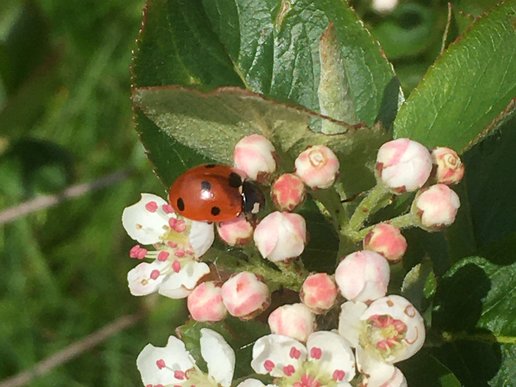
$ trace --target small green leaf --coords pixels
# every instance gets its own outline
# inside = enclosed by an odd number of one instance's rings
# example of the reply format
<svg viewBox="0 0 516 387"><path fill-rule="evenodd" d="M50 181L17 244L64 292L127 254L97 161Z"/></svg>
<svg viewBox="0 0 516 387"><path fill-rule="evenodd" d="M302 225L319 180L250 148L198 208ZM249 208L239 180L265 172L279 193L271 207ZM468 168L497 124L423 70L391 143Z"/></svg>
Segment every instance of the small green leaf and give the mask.
<svg viewBox="0 0 516 387"><path fill-rule="evenodd" d="M437 146L449 146L461 152L478 142L487 134L485 130L496 117L510 104L511 100L516 94L516 41L513 27L515 7L514 1L506 1L486 16L479 19L468 33L451 45L441 58L436 62L400 109L399 113L394 123L395 137L409 137L430 147Z"/></svg>
<svg viewBox="0 0 516 387"><path fill-rule="evenodd" d="M334 121L306 110L268 100L259 95L238 88L223 88L207 93L180 87L171 86L134 89L133 102L137 108L141 110L174 141L170 146L171 153L175 141L196 151L200 156L231 165L233 147L243 136L253 133L263 134L274 143L282 161L284 170L293 170L293 161L301 151L314 144L326 144L338 155L342 165L341 178L346 188L351 192L357 192L370 187L374 178L369 166L379 145L386 140L387 134L378 128L374 129L358 128L338 121ZM316 121L330 121L335 124L342 126L346 133L328 136L312 132L309 128L309 123ZM168 162L162 159L163 164Z"/></svg>

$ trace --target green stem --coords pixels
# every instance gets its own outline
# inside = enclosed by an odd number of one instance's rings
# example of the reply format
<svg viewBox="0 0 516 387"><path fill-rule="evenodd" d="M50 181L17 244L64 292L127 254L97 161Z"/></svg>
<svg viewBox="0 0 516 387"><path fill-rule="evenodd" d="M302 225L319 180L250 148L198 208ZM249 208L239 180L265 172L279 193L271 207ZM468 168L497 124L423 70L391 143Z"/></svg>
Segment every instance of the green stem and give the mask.
<svg viewBox="0 0 516 387"><path fill-rule="evenodd" d="M491 343L510 344L516 344L516 337L508 336L496 336L492 334L471 334L464 332L442 332L442 337L443 341L448 342L452 342L460 340L474 341L481 342Z"/></svg>
<svg viewBox="0 0 516 387"><path fill-rule="evenodd" d="M391 200L385 200L390 198L392 194L387 190L383 184L378 184L370 190L365 198L360 203L355 210L346 228L348 232L352 233L360 230L370 215L389 204Z"/></svg>
<svg viewBox="0 0 516 387"><path fill-rule="evenodd" d="M417 218L411 213L407 213L409 214L402 215L391 219L383 223L388 223L400 229L404 229L414 227L418 225ZM350 235L354 242L358 242L364 239L364 237L377 225L372 225Z"/></svg>

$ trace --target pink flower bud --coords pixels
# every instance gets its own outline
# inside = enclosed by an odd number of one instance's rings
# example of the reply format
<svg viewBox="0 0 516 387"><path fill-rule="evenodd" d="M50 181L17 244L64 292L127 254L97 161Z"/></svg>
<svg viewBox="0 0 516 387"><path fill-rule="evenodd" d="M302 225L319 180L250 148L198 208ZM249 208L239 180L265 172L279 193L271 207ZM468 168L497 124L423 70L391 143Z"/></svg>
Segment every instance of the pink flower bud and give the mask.
<svg viewBox="0 0 516 387"><path fill-rule="evenodd" d="M389 141L382 145L378 152L376 164L376 170L377 176L386 187L392 192L398 194L405 192L412 192L422 187L429 178L432 168L432 162L430 153L423 145L405 138Z"/></svg>
<svg viewBox="0 0 516 387"><path fill-rule="evenodd" d="M308 276L303 283L300 293L300 297L302 302L313 311L316 313L321 313L331 308L333 305L336 299L338 291L335 283L331 276L325 273L317 273Z"/></svg>
<svg viewBox="0 0 516 387"><path fill-rule="evenodd" d="M263 257L273 262L285 260L299 256L303 252L306 241L306 224L304 218L298 214L276 211L266 216L257 226L254 233L254 241L258 249Z"/></svg>
<svg viewBox="0 0 516 387"><path fill-rule="evenodd" d="M252 240L253 232L253 227L250 222L246 220L245 216L241 216L232 220L221 222L217 224L217 230L219 235L223 241L227 244L231 246L242 245L246 244Z"/></svg>
<svg viewBox="0 0 516 387"><path fill-rule="evenodd" d="M241 272L232 277L222 285L222 300L228 311L233 316L244 319L248 319L257 315L267 308L270 302L270 293L266 284L259 280L255 274L250 272Z"/></svg>
<svg viewBox="0 0 516 387"><path fill-rule="evenodd" d="M339 171L339 160L331 149L323 145L318 145L310 147L300 154L295 161L296 173L306 185L312 188L329 188L334 182Z"/></svg>
<svg viewBox="0 0 516 387"><path fill-rule="evenodd" d="M187 306L192 318L196 321L205 322L212 322L219 321L225 318L227 311L223 303L221 288L217 286L211 281L202 283L196 287L188 297L187 302Z"/></svg>
<svg viewBox="0 0 516 387"><path fill-rule="evenodd" d="M276 162L274 158L275 149L271 142L262 135L254 134L243 138L236 144L234 152L234 163L235 167L245 172L250 179L262 182L266 182L270 174L274 172L276 168Z"/></svg>
<svg viewBox="0 0 516 387"><path fill-rule="evenodd" d="M432 150L432 160L435 167L435 176L436 182L448 185L455 184L462 180L464 173L464 166L461 160L455 151L446 147L437 147Z"/></svg>
<svg viewBox="0 0 516 387"><path fill-rule="evenodd" d="M347 299L351 301L369 302L378 298L385 296L390 277L390 272L388 263L386 259L376 252L364 250L352 253L345 257L339 264L336 270L335 279L342 295Z"/></svg>
<svg viewBox="0 0 516 387"><path fill-rule="evenodd" d="M407 244L406 240L401 233L399 229L387 223L380 223L375 226L366 236L363 241L364 250L369 250L374 251L384 256L389 261L392 263L398 262L403 256L407 248Z"/></svg>
<svg viewBox="0 0 516 387"><path fill-rule="evenodd" d="M309 308L303 304L299 303L296 304L280 306L269 315L268 322L271 332L272 333L290 337L302 342L306 342L307 338L315 330L315 316Z"/></svg>
<svg viewBox="0 0 516 387"><path fill-rule="evenodd" d="M450 225L454 222L460 203L458 195L446 185L442 184L437 184L420 191L416 196L412 205L412 211L420 220L420 227L428 231L438 231L445 227Z"/></svg>
<svg viewBox="0 0 516 387"><path fill-rule="evenodd" d="M302 203L305 197L305 187L303 181L296 175L287 173L282 175L273 183L271 191L271 196L274 203L281 211L291 211L301 203Z"/></svg>

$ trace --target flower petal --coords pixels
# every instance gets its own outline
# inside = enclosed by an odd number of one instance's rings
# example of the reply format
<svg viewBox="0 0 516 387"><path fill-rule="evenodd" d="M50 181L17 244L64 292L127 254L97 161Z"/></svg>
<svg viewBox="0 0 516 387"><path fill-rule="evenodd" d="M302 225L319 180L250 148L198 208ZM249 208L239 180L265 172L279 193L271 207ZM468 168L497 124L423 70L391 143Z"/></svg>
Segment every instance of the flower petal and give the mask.
<svg viewBox="0 0 516 387"><path fill-rule="evenodd" d="M347 382L352 380L355 375L355 359L352 351L347 341L343 337L336 333L327 331L320 331L312 334L308 338L306 347L309 354L312 354L312 349L316 348L320 350L320 361L319 365L320 369L324 369L329 375L335 375L336 371L344 372L343 378L339 382Z"/></svg>
<svg viewBox="0 0 516 387"><path fill-rule="evenodd" d="M142 244L153 244L159 242L161 237L168 227L168 219L172 216L164 212L163 207L167 202L158 196L152 194L142 193L140 201L133 205L125 208L122 215L122 222L123 226L130 237Z"/></svg>
<svg viewBox="0 0 516 387"><path fill-rule="evenodd" d="M367 305L361 302L356 302L348 301L341 306L341 312L339 318L339 324L338 328L339 334L347 340L353 348L357 347L359 343L359 336L362 322L360 318L363 314L367 308Z"/></svg>
<svg viewBox="0 0 516 387"><path fill-rule="evenodd" d="M144 296L156 292L164 280L165 276L161 275L154 279L154 273L159 273L164 268L164 264L160 262L155 261L151 263L145 262L141 263L129 271L127 275L128 284L131 294L137 296Z"/></svg>
<svg viewBox="0 0 516 387"><path fill-rule="evenodd" d="M174 336L170 336L167 343L166 347L156 347L149 344L142 350L137 359L137 367L140 372L143 384L146 385L162 385L181 384L184 380L176 378L177 374L174 371L180 371L185 372L193 367L194 365L189 354L186 350L183 342Z"/></svg>
<svg viewBox="0 0 516 387"><path fill-rule="evenodd" d="M209 266L206 263L194 261L184 263L184 265L178 273L172 272L161 285L159 289L159 293L170 298L185 298L195 287L199 279L210 272ZM184 295L184 297L178 297Z"/></svg>
<svg viewBox="0 0 516 387"><path fill-rule="evenodd" d="M284 376L283 369L285 366L290 365L297 369L298 365L306 359L306 350L305 346L296 340L282 335L271 334L258 339L253 346L253 359L250 366L259 374L269 374L274 377L279 377Z"/></svg>
<svg viewBox="0 0 516 387"><path fill-rule="evenodd" d="M219 333L209 329L200 329L201 335L200 342L201 354L203 358L207 363L209 375L215 379L218 383L224 387L229 387L232 382L235 364L235 354L233 350Z"/></svg>
<svg viewBox="0 0 516 387"><path fill-rule="evenodd" d="M262 382L256 379L250 378L251 379L247 379L237 385L237 387L277 387L277 385L270 384L266 385Z"/></svg>
<svg viewBox="0 0 516 387"><path fill-rule="evenodd" d="M203 222L197 221L192 221L189 236L189 242L192 249L194 251L195 257L199 257L203 255L210 248L214 241L214 227L212 223Z"/></svg>

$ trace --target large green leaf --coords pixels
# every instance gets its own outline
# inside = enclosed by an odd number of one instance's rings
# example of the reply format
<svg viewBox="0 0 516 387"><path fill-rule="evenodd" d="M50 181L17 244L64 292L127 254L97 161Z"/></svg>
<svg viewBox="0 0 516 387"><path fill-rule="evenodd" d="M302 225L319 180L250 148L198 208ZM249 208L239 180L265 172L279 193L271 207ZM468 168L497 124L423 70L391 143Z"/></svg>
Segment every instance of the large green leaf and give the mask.
<svg viewBox="0 0 516 387"><path fill-rule="evenodd" d="M270 139L275 145L285 170L293 170L293 161L297 154L313 144L326 144L336 152L343 166L341 176L344 186L351 192L356 192L370 187L374 180L371 172L365 165L370 162L377 148L386 139L386 134L380 129L357 128L316 114L303 109L278 103L242 89L232 88L221 88L206 94L195 90L172 86L134 89L133 102L140 109L160 128L171 138L187 147L195 150L201 155L219 162L232 164L233 146L244 136L253 133L261 133ZM313 121L328 122L341 126L346 133L328 136L312 132L308 126Z"/></svg>
<svg viewBox="0 0 516 387"><path fill-rule="evenodd" d="M494 9L491 13L477 21L469 32L450 46L444 54L427 73L422 81L402 106L394 123L395 137L408 137L421 142L428 146L449 146L462 152L483 138L494 125L491 125L509 105L516 92L516 38L513 25L515 8L515 0L509 0Z"/></svg>
<svg viewBox="0 0 516 387"><path fill-rule="evenodd" d="M446 332L443 336L448 343L435 351L436 355L459 375L464 385L485 385L488 381L492 385L505 385L509 381L514 381L514 363L515 359L514 346L516 342L516 296L514 282L516 267L513 257L505 256L497 261L508 263L505 265L492 263L484 258L472 257L463 260L450 269L442 279L438 287L433 318L433 327Z"/></svg>
<svg viewBox="0 0 516 387"><path fill-rule="evenodd" d="M241 85L240 79L234 71L229 58L211 30L199 0L148 0L144 12L143 21L131 67L133 87L144 86L178 84L209 88L224 85ZM141 112L136 109L135 120L140 137L146 149L149 159L153 162L157 175L166 187L183 171L189 167L207 161L207 159L161 132L159 128Z"/></svg>
<svg viewBox="0 0 516 387"><path fill-rule="evenodd" d="M314 111L328 114L334 118L350 122L355 118L370 125L379 117L388 123L395 113L398 100L399 88L390 65L382 54L378 45L345 1L329 0L302 0L298 1L284 0L204 0L203 4L215 31L228 53L248 89L284 101L295 102ZM340 111L328 111L328 94L339 99L333 102L354 106L355 113L347 116Z"/></svg>
<svg viewBox="0 0 516 387"><path fill-rule="evenodd" d="M516 295L514 281L516 274L516 261L506 265L497 265L483 258L477 257L472 257L463 260L452 267L439 283L436 299L436 307L433 320L436 327L442 330L454 332L465 332L480 329L488 330L495 338L500 337L516 337Z"/></svg>

